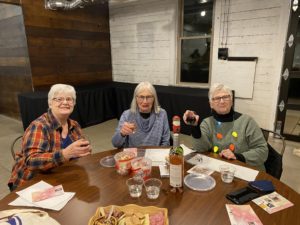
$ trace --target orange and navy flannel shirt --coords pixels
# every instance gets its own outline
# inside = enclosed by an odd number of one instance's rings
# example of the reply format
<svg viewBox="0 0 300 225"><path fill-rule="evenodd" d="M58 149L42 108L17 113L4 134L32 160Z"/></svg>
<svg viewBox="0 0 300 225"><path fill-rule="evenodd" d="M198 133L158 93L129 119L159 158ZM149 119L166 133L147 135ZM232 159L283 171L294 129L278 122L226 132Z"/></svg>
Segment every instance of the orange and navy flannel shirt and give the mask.
<svg viewBox="0 0 300 225"><path fill-rule="evenodd" d="M62 139L61 135L62 127L53 115L50 109L45 113L30 124L23 135L21 152L16 153L15 165L13 167L11 176L8 185L11 191L15 189L26 181L30 179L38 172L47 171L62 164L65 160L62 154ZM72 141L73 142L81 138L82 132L80 125L75 120L68 119L69 135Z"/></svg>

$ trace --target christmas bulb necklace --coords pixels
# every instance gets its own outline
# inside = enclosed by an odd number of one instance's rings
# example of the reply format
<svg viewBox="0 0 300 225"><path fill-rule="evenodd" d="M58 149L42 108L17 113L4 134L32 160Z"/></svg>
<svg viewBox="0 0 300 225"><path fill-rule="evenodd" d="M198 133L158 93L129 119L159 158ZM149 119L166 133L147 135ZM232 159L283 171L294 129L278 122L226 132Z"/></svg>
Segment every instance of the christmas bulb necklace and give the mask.
<svg viewBox="0 0 300 225"><path fill-rule="evenodd" d="M227 136L229 131L230 132L230 140L228 144L227 142L225 147L223 142L223 147L224 149L224 147L230 149L233 153L236 149L236 144L238 137L238 133L235 129L235 121L237 118L235 117L235 113L232 108L229 113L225 115L219 115L213 110L212 112L214 119L213 133L214 137L213 138L213 152L215 153L219 153L222 149L220 149L222 140ZM226 122L232 122L232 125L230 129L226 129L228 130L228 132L225 131L221 132L224 124L225 126ZM238 117L241 115L237 115ZM226 132L227 133L222 133L224 132Z"/></svg>

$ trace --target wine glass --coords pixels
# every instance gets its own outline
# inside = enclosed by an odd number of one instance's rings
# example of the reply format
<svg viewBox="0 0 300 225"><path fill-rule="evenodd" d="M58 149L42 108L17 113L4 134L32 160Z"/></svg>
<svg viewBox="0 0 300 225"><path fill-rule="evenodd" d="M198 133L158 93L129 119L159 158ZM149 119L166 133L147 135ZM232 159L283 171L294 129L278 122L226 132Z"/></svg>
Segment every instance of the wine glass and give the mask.
<svg viewBox="0 0 300 225"><path fill-rule="evenodd" d="M135 134L137 130L137 125L135 121L136 120L129 120L131 121L127 121L127 122L129 126L132 131L132 134Z"/></svg>
<svg viewBox="0 0 300 225"><path fill-rule="evenodd" d="M85 140L89 142L90 148L92 151L92 146L90 137L88 135L84 134L83 133L80 137L80 139L81 139ZM83 147L83 146L82 145L82 147Z"/></svg>

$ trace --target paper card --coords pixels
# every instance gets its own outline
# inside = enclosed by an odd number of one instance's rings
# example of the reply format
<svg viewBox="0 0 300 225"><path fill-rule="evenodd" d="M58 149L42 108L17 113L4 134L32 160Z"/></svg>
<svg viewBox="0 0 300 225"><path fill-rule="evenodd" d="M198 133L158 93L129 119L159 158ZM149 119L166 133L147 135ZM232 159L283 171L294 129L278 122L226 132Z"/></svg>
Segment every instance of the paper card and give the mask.
<svg viewBox="0 0 300 225"><path fill-rule="evenodd" d="M215 171L213 170L212 170L201 165L195 165L195 166L188 170L187 173L190 173L198 175L207 175L207 176L212 174Z"/></svg>
<svg viewBox="0 0 300 225"><path fill-rule="evenodd" d="M251 207L250 205L242 205L226 204L226 207L230 221L231 225L263 225L262 223Z"/></svg>
<svg viewBox="0 0 300 225"><path fill-rule="evenodd" d="M276 192L273 192L271 193L252 200L255 203L270 214L284 209L290 207L294 205L294 204Z"/></svg>
<svg viewBox="0 0 300 225"><path fill-rule="evenodd" d="M183 149L184 154L183 152L184 156L185 156L191 153L194 153L196 151L189 148L183 144L180 144L180 145Z"/></svg>
<svg viewBox="0 0 300 225"><path fill-rule="evenodd" d="M169 177L169 169L168 165L159 165L160 175L162 178L165 177Z"/></svg>
<svg viewBox="0 0 300 225"><path fill-rule="evenodd" d="M147 158L151 159L152 161L152 166L166 165L166 158L168 158L169 154L170 148L165 148L167 149L146 149L145 156Z"/></svg>
<svg viewBox="0 0 300 225"><path fill-rule="evenodd" d="M32 202L36 202L50 198L56 196L64 194L64 191L62 185L59 185L39 191L36 191L32 192Z"/></svg>
<svg viewBox="0 0 300 225"><path fill-rule="evenodd" d="M208 158L201 154L195 154L192 158L188 159L187 162L193 165L195 165L200 164L204 162L205 161L203 160Z"/></svg>

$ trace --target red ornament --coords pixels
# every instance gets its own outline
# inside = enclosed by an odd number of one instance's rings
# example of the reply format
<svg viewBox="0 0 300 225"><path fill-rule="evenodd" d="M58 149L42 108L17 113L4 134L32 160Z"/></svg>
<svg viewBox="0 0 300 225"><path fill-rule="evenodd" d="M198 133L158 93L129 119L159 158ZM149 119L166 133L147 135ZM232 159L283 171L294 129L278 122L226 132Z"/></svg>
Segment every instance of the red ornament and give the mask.
<svg viewBox="0 0 300 225"><path fill-rule="evenodd" d="M217 139L222 139L223 137L224 136L220 133L217 133L216 135Z"/></svg>
<svg viewBox="0 0 300 225"><path fill-rule="evenodd" d="M230 144L229 147L230 150L233 151L235 150L235 148L234 144Z"/></svg>

